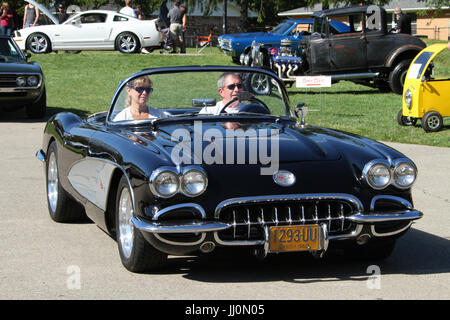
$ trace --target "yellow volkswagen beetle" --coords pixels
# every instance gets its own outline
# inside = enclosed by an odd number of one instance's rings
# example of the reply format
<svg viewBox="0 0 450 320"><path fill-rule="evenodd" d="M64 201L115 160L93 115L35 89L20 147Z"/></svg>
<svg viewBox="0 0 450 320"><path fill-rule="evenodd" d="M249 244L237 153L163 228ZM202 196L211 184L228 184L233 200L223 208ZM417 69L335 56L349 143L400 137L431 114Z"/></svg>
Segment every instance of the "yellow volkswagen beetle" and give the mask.
<svg viewBox="0 0 450 320"><path fill-rule="evenodd" d="M422 50L411 63L405 79L402 100L402 107L397 116L397 122L401 125L414 125L417 121L417 119L421 119L422 128L427 132L435 132L440 130L443 125L443 117L450 117L450 78L433 78L432 75L434 66L432 62L437 55L447 48L447 43L440 43L431 45Z"/></svg>

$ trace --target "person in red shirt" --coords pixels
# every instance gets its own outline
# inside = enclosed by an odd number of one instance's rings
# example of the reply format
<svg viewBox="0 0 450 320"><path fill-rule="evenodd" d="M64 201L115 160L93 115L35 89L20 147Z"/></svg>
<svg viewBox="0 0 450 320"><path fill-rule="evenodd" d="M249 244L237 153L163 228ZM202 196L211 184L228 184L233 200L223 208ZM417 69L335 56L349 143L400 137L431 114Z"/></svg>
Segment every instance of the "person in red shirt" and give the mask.
<svg viewBox="0 0 450 320"><path fill-rule="evenodd" d="M1 34L10 36L12 32L13 15L12 11L9 7L9 5L7 2L3 2L1 7L0 14L0 28Z"/></svg>

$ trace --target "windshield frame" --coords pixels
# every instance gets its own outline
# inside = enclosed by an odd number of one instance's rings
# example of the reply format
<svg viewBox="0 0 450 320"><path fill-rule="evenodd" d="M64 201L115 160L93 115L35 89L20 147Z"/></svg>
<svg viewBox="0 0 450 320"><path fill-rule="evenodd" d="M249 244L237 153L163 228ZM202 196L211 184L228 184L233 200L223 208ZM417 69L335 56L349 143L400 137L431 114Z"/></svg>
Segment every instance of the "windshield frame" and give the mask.
<svg viewBox="0 0 450 320"><path fill-rule="evenodd" d="M176 67L167 67L143 69L143 70L130 76L123 81L120 82L115 91L106 116L105 123L106 126L114 126L114 127L126 125L139 125L143 123L152 123L161 119L136 120L124 121L112 121L111 117L118 99L122 91L129 81L145 75L150 76L158 74L165 74L185 72L196 72L200 73L205 72L238 72L243 73L247 72L264 74L270 77L276 81L281 91L281 97L280 101L284 104L284 115L282 116L294 117L286 88L282 80L277 77L273 72L264 69L252 67L215 66L178 66ZM226 118L222 115L195 115L195 117L207 117L209 119L220 117L221 119ZM167 121L181 119L181 117L169 117ZM260 115L261 116L280 117L272 115ZM234 116L239 117L239 112ZM194 116L191 116L187 115L187 119ZM255 113L255 117L259 115ZM242 115L247 117L250 115Z"/></svg>

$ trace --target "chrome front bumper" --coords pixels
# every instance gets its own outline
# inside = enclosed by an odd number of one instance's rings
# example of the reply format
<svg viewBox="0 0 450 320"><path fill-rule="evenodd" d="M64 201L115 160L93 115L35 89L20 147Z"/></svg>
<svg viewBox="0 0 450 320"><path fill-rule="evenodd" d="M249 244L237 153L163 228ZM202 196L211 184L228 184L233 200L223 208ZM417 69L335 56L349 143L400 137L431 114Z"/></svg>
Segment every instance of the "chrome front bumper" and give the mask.
<svg viewBox="0 0 450 320"><path fill-rule="evenodd" d="M303 194L301 195L278 195L270 196L237 198L224 201L217 206L214 220L208 220L203 208L199 205L194 203L188 203L167 207L155 213L150 221L137 217L132 218L131 222L140 231L153 234L177 234L181 233L200 234L213 233L215 243L226 246L267 245L267 237L269 226L284 225L294 225L303 224L298 221L279 221L267 223L263 220L256 223L247 221L249 231L251 226L258 225L264 229L264 239L223 241L219 236L219 232L232 229L239 225L236 221L224 222L219 220L220 212L230 206L238 204L259 203L265 201L295 201L299 199L344 199L352 204L354 211L351 215L342 218L354 224L355 228L343 234L330 235L327 222L319 221L315 223L321 226L324 242L331 240L353 239L359 236L363 230L364 226L370 226L372 235L376 237L390 236L401 232L409 228L413 221L419 219L423 216L422 212L412 208L412 204L401 198L390 196L376 196L372 202L370 212L364 214L364 209L360 201L354 196L342 194ZM387 198L401 204L405 209L386 212L378 212L374 210L376 201ZM374 230L377 224L390 222L411 222L392 232L381 233ZM181 209L189 209L192 215L193 211L196 218L182 221L171 221L163 218L170 218L171 213L177 212Z"/></svg>

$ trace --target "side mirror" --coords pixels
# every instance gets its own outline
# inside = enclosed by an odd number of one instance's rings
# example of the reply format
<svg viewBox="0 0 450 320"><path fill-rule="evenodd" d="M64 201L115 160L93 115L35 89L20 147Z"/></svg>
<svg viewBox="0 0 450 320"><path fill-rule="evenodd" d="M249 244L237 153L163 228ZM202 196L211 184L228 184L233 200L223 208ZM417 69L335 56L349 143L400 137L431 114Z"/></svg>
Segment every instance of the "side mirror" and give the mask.
<svg viewBox="0 0 450 320"><path fill-rule="evenodd" d="M24 52L23 52L26 59L29 60L27 59L31 58L32 55L30 55L32 54L26 51Z"/></svg>
<svg viewBox="0 0 450 320"><path fill-rule="evenodd" d="M294 109L296 117L300 119L300 123L302 127L303 126L305 125L305 119L306 115L308 112L308 108L305 102L298 102Z"/></svg>

